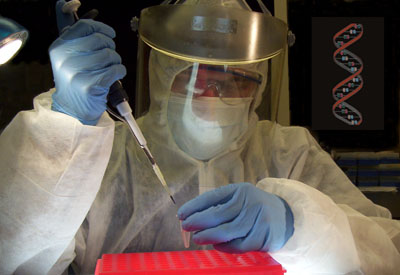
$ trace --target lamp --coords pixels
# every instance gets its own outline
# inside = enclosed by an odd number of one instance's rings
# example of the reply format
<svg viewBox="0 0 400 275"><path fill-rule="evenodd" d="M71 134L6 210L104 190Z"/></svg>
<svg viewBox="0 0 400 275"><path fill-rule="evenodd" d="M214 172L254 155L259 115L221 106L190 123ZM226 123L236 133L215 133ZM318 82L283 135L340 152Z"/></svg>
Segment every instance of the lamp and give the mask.
<svg viewBox="0 0 400 275"><path fill-rule="evenodd" d="M0 16L0 65L1 65L12 59L25 43L28 37L28 31L23 27L14 21L10 19Z"/></svg>

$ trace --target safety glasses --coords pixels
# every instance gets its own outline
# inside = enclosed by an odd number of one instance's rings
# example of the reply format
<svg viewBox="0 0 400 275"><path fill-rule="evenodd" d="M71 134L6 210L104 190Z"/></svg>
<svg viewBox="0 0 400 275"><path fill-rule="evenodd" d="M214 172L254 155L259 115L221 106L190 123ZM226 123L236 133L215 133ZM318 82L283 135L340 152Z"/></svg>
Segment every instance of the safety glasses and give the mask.
<svg viewBox="0 0 400 275"><path fill-rule="evenodd" d="M248 71L240 68L228 66L200 64L199 65L190 67L184 70L177 75L174 80L171 88L172 92L186 95L190 95L194 98L203 97L218 97L223 101L227 103L229 98L245 98L254 97L255 94L261 82L261 76L257 73Z"/></svg>

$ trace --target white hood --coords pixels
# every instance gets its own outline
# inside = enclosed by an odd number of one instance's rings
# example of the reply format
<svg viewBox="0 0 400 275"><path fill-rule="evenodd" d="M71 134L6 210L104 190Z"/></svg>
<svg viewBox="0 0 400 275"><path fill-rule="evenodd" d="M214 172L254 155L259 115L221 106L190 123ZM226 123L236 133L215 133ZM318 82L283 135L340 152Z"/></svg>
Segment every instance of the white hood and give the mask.
<svg viewBox="0 0 400 275"><path fill-rule="evenodd" d="M179 149L171 133L168 121L168 104L171 91L171 87L176 75L180 72L190 67L192 63L167 56L152 50L149 60L150 105L149 112L142 118L138 122L146 137L151 139L151 143L169 147L174 152L180 151L183 156L190 157L185 153ZM243 146L249 138L256 125L258 118L255 109L260 105L263 92L265 89L267 81L268 62L264 61L257 63L240 65L240 68L259 73L262 77L262 82L257 91L253 102L250 107L248 118L248 124L247 131L241 135L223 152L217 155L222 155L229 151Z"/></svg>

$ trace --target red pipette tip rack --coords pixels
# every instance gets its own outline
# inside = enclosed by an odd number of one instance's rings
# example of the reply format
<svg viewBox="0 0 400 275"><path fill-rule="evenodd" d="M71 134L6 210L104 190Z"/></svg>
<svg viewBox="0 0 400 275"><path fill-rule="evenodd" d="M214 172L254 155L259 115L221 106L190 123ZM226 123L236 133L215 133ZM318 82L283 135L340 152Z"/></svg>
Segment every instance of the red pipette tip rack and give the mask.
<svg viewBox="0 0 400 275"><path fill-rule="evenodd" d="M183 274L187 275L200 274L259 274L282 275L286 272L279 263L272 258L265 252L249 252L242 254L230 254L221 252L214 250L196 250L194 251L153 252L120 254L104 254L101 259L97 261L95 275L109 275L148 274Z"/></svg>

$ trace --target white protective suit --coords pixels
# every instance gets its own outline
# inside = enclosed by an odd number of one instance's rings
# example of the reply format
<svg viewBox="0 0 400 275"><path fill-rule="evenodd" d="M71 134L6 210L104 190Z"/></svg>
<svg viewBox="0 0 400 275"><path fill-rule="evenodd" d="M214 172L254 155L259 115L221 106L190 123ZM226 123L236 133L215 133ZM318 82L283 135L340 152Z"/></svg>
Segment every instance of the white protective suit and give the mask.
<svg viewBox="0 0 400 275"><path fill-rule="evenodd" d="M178 220L175 215L177 210L158 181L148 161L125 125L113 121L104 113L97 126L85 126L75 119L64 114L51 111L51 91L40 95L34 101L34 110L19 113L0 137L0 274L61 274L72 262L79 274L93 273L97 259L106 253L183 250ZM153 54L150 60L151 105L148 113L138 122L179 206L207 190L230 183L249 182L263 190L278 195L287 201L294 215L294 233L283 248L271 255L292 274L400 274L400 222L392 219L388 210L372 203L352 184L327 153L323 151L306 129L298 127L284 127L269 121L259 121L253 107L249 116L248 130L225 151L208 161L199 161L192 158L178 148L168 126L167 112L170 86L175 75L187 65L184 61L174 61L167 57ZM202 249L192 242L191 249ZM260 102L261 96L259 92L255 106Z"/></svg>

